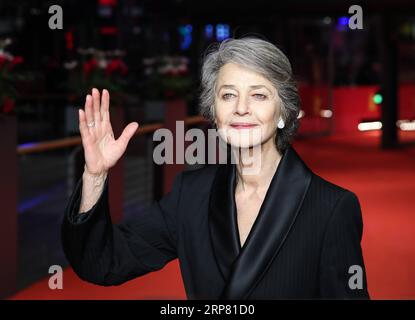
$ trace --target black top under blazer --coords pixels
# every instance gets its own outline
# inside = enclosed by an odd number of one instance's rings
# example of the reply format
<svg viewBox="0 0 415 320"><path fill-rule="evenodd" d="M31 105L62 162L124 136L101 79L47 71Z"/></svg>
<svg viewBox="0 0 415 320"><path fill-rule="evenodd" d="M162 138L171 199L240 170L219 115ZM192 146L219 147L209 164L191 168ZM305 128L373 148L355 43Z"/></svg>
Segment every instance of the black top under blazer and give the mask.
<svg viewBox="0 0 415 320"><path fill-rule="evenodd" d="M142 213L138 213L116 225L112 225L108 201L108 178L105 184L104 191L95 206L85 214L78 215L82 188L82 178L78 183L68 203L62 225L62 241L64 252L74 270L81 279L104 286L121 284L131 279L160 269L173 259L178 258L188 299L332 299L369 298L364 263L360 244L363 225L359 201L354 193L331 183L314 174L304 163L291 145L283 154L254 224L242 249L238 231L235 198L236 165L232 164L207 165L203 168L178 174L170 192ZM363 289L353 289L349 288L349 267L359 265L363 271Z"/></svg>

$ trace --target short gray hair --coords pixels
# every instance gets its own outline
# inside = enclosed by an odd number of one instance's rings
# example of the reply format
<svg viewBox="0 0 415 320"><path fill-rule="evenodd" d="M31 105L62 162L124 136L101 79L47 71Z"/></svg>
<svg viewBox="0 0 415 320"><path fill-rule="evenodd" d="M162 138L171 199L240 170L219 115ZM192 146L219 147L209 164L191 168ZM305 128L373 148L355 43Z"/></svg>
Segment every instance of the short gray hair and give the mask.
<svg viewBox="0 0 415 320"><path fill-rule="evenodd" d="M267 41L253 37L246 37L239 39L228 39L220 43L216 43L207 50L205 54L201 73L200 104L200 113L213 122L215 118L215 114L214 110L216 90L216 84L220 68L226 64L231 62L248 68L262 75L272 83L278 91L281 102L281 114L286 126L282 129L278 128L276 146L279 152L282 152L289 146L290 142L295 135L299 126L299 121L298 117L300 109L300 100L296 83L293 77L291 65L285 54L273 44Z"/></svg>

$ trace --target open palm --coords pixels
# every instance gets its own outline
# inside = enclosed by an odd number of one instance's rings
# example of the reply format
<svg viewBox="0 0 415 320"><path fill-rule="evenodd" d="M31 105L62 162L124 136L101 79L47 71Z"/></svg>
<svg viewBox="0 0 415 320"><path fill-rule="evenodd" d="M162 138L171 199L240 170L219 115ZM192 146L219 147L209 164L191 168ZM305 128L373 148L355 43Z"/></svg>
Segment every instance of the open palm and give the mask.
<svg viewBox="0 0 415 320"><path fill-rule="evenodd" d="M134 122L127 125L118 139L115 139L110 121L109 104L110 97L108 91L104 89L102 92L102 97L100 97L100 92L94 88L91 95L87 95L85 103L85 110L79 109L79 126L84 150L86 170L91 174L98 175L105 173L116 164L126 150L129 141L134 134L138 127L138 123Z"/></svg>

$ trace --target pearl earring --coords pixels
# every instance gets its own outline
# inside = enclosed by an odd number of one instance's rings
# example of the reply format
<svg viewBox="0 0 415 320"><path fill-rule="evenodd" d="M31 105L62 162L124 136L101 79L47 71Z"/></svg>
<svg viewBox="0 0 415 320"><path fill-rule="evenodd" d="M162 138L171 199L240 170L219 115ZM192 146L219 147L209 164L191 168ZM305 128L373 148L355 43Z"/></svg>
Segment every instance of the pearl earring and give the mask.
<svg viewBox="0 0 415 320"><path fill-rule="evenodd" d="M281 117L277 125L277 126L279 129L283 129L285 125L285 124L282 118Z"/></svg>

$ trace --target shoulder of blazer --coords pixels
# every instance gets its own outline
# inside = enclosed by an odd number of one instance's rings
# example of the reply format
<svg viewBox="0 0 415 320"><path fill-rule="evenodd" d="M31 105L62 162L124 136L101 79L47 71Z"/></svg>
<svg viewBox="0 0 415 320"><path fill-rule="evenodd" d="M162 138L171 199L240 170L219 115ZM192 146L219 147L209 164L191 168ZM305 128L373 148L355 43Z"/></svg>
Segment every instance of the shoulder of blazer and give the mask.
<svg viewBox="0 0 415 320"><path fill-rule="evenodd" d="M309 192L315 192L320 195L320 199L324 202L324 205L334 208L338 201L347 194L351 194L357 198L355 193L348 189L333 183L329 181L314 173L312 173L312 181L310 187Z"/></svg>

